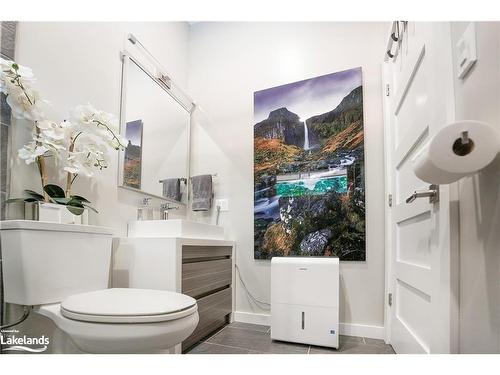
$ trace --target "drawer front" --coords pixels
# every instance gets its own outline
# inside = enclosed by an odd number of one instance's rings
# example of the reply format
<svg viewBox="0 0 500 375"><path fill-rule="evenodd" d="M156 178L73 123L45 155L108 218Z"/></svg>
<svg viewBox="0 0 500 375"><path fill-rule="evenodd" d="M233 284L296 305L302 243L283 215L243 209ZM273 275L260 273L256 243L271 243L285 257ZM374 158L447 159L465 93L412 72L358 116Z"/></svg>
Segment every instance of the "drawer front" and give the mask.
<svg viewBox="0 0 500 375"><path fill-rule="evenodd" d="M185 350L205 337L218 328L224 325L228 322L228 314L230 314L232 310L232 288L227 288L218 292L202 298L197 301L198 305L199 322L195 330L182 344L182 349Z"/></svg>
<svg viewBox="0 0 500 375"><path fill-rule="evenodd" d="M182 293L186 294L195 298L202 295L232 284L232 259L221 259L219 260L204 261L191 263L184 263L182 266Z"/></svg>
<svg viewBox="0 0 500 375"><path fill-rule="evenodd" d="M232 246L182 246L182 257L183 263L189 262L193 262L202 260L207 259L227 258L231 257L232 253Z"/></svg>
<svg viewBox="0 0 500 375"><path fill-rule="evenodd" d="M199 299L197 300L198 308L200 315L208 316L207 313L210 312L210 314L214 313L221 315L225 315L231 312L232 306L232 288L228 288Z"/></svg>

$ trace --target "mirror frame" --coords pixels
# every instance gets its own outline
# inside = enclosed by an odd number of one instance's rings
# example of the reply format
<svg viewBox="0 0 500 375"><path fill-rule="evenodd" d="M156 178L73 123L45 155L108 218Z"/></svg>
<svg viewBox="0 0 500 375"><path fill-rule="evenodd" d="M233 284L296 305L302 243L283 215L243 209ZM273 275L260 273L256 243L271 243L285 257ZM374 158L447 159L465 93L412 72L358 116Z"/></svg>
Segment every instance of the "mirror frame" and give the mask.
<svg viewBox="0 0 500 375"><path fill-rule="evenodd" d="M159 195L124 185L123 180L124 170L123 172L125 151L120 149L119 151L118 170L118 187L130 191L143 195L151 197L179 205L187 206L189 201L190 181L190 161L191 131L192 113L196 105L178 88L176 89L184 96L184 100L176 95L172 90L173 82L169 88L152 73L136 58L126 51L121 51L121 58L122 62L121 83L120 108L120 117L119 121L120 133L125 138L126 108L127 80L128 69L130 62L138 66L145 74L172 98L186 111L189 116L189 121L187 125L187 143L186 192L186 202L181 202ZM188 104L184 103L186 99L190 100Z"/></svg>

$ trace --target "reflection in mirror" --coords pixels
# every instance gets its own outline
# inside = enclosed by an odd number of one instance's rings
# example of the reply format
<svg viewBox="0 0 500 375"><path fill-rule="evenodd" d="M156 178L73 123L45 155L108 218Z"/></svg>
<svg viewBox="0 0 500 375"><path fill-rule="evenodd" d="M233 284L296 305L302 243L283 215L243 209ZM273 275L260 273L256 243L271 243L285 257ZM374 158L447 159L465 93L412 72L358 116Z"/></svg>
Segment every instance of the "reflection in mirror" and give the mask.
<svg viewBox="0 0 500 375"><path fill-rule="evenodd" d="M187 187L189 154L189 131L190 113L180 104L179 100L173 97L165 83L157 79L131 57L124 55L123 69L121 125L121 133L128 141L127 147L121 156L120 178L119 185L129 189L139 190L143 193L155 196L164 197L170 200L183 203L187 203Z"/></svg>

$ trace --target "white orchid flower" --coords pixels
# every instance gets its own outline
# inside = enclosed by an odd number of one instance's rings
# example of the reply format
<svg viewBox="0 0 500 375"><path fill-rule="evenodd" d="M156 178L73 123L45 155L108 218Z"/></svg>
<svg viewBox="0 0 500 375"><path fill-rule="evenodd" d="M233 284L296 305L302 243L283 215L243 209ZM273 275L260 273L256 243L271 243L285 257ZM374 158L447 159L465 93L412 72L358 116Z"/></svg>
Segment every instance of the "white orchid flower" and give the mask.
<svg viewBox="0 0 500 375"><path fill-rule="evenodd" d="M92 177L94 173L91 167L92 167L90 163L86 162L83 162L79 160L72 160L63 168L65 171L75 175L84 175L87 177Z"/></svg>
<svg viewBox="0 0 500 375"><path fill-rule="evenodd" d="M6 100L11 108L13 116L18 119L24 119L34 121L43 120L44 114L42 106L46 101L41 100L38 92L30 88L21 89L21 88L11 85L7 90L7 96Z"/></svg>
<svg viewBox="0 0 500 375"><path fill-rule="evenodd" d="M57 126L50 129L45 130L40 133L42 137L45 137L54 140L63 140L67 137L65 129L61 128Z"/></svg>
<svg viewBox="0 0 500 375"><path fill-rule="evenodd" d="M95 132L91 133L84 133L81 127L76 127L78 133L72 135L73 142L73 146L70 150L65 160L64 169L68 172L76 175L80 173L89 177L93 175L93 169L96 168L101 170L108 167L108 157L107 153L109 148L103 137L96 134ZM74 132L75 128L70 130Z"/></svg>
<svg viewBox="0 0 500 375"><path fill-rule="evenodd" d="M11 76L15 75L17 66L17 71L20 76L27 82L34 82L35 80L33 72L31 68L18 64L11 60L0 58L0 64L2 73Z"/></svg>
<svg viewBox="0 0 500 375"><path fill-rule="evenodd" d="M24 85L32 85L35 81L34 75L31 69L25 66L19 65L12 61L6 59L0 58L0 91L8 94L2 90L6 88L8 83L13 84L12 80L17 76L19 76L20 82Z"/></svg>
<svg viewBox="0 0 500 375"><path fill-rule="evenodd" d="M54 122L46 120L43 120L36 123L36 126L38 130L34 137L37 144L45 146L48 149L52 151L55 156L61 159L60 151L66 150L68 148L68 144L67 129Z"/></svg>
<svg viewBox="0 0 500 375"><path fill-rule="evenodd" d="M34 162L38 156L41 156L45 154L49 149L42 145L38 145L34 140L33 142L29 143L18 150L18 156L19 158L24 160L26 164L30 164Z"/></svg>
<svg viewBox="0 0 500 375"><path fill-rule="evenodd" d="M21 66L10 60L0 59L1 68L0 75L0 92L4 93L7 97L7 102L11 108L13 116L18 119L39 120L43 118L43 112L41 106L44 103L40 99L38 92L31 87L34 82L33 72L27 67Z"/></svg>
<svg viewBox="0 0 500 375"><path fill-rule="evenodd" d="M126 140L119 134L118 122L114 116L106 112L95 109L91 104L77 106L71 113L71 119L80 125L82 132L93 134L107 143L109 147L116 149L124 148L126 144Z"/></svg>
<svg viewBox="0 0 500 375"><path fill-rule="evenodd" d="M52 128L54 123L48 120L42 120L35 123L35 126L41 130L48 130Z"/></svg>
<svg viewBox="0 0 500 375"><path fill-rule="evenodd" d="M68 172L74 174L82 174L88 177L92 177L94 173L92 169L93 165L93 160L89 157L88 153L81 151L77 152L72 152L66 161L66 164L63 169Z"/></svg>
<svg viewBox="0 0 500 375"><path fill-rule="evenodd" d="M37 140L38 144L42 145L48 149L48 150L53 151L54 155L60 158L59 151L62 151L67 149L66 143L62 143L51 139L52 138L46 137L38 137Z"/></svg>
<svg viewBox="0 0 500 375"><path fill-rule="evenodd" d="M70 121L64 120L60 122L59 125L62 128L69 128L73 127L73 125Z"/></svg>

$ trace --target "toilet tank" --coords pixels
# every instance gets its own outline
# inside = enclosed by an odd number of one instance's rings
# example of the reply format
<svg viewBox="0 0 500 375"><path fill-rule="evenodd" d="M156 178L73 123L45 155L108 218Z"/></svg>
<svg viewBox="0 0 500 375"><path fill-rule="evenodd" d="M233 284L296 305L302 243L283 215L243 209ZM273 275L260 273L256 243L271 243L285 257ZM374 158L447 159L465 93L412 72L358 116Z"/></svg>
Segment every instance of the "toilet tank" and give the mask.
<svg viewBox="0 0 500 375"><path fill-rule="evenodd" d="M61 302L65 298L73 294L108 288L110 271L112 235L112 229L98 226L53 223L25 220L0 221L0 235L2 256L5 302L23 305L37 305Z"/></svg>

